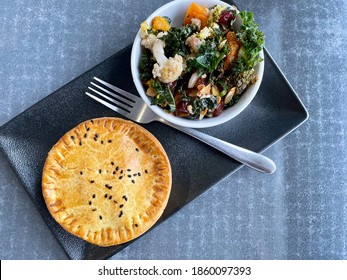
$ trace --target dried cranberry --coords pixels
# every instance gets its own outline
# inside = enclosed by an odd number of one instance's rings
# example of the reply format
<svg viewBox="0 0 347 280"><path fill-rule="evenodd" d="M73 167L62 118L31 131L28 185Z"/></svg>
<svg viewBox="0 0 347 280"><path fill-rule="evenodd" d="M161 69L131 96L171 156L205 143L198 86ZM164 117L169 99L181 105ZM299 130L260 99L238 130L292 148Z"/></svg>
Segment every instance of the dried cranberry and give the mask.
<svg viewBox="0 0 347 280"><path fill-rule="evenodd" d="M206 77L205 79L201 77L199 77L196 82L196 86L202 84L206 86L208 83Z"/></svg>
<svg viewBox="0 0 347 280"><path fill-rule="evenodd" d="M218 105L213 112L213 117L215 117L219 116L224 109L224 103L222 99L221 101Z"/></svg>
<svg viewBox="0 0 347 280"><path fill-rule="evenodd" d="M188 102L186 101L180 101L176 106L176 114L179 115L182 113L184 114L188 113L187 106L188 106Z"/></svg>
<svg viewBox="0 0 347 280"><path fill-rule="evenodd" d="M235 18L234 14L230 10L226 10L222 12L219 19L219 23L223 25L227 25L229 22Z"/></svg>

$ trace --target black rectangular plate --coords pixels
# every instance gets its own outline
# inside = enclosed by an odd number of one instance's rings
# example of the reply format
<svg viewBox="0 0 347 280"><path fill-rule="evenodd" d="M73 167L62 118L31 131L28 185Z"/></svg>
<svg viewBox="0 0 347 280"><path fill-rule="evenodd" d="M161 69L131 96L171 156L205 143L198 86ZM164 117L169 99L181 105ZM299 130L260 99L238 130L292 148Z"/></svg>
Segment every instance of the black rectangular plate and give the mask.
<svg viewBox="0 0 347 280"><path fill-rule="evenodd" d="M48 152L52 147L66 132L87 119L108 116L123 117L101 105L84 94L91 80L95 76L131 92L137 94L132 79L130 68L130 45L82 75L64 86L16 117L0 128L0 149L7 157L17 175L45 221L71 259L106 259L126 247L129 243L122 245L104 248L90 244L66 232L51 216L46 207L41 191L41 180L43 165ZM307 111L286 79L265 49L265 70L262 84L258 93L248 108L233 120L214 128L202 129L202 131L227 141L258 152L263 151L304 122L308 116ZM155 122L144 126L157 137L164 147L170 159L173 173L173 182L171 195L166 210L157 225L227 176L234 173L241 165L221 153L194 139L182 133L160 123Z"/></svg>

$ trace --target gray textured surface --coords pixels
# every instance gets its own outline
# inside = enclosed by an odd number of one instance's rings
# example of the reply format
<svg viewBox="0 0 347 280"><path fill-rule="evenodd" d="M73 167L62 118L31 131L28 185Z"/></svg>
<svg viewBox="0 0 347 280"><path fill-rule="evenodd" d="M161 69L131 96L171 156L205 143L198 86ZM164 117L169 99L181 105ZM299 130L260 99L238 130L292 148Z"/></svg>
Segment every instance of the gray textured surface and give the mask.
<svg viewBox="0 0 347 280"><path fill-rule="evenodd" d="M347 160L346 143L347 123L346 66L347 34L344 29L347 24L347 4L344 0L336 1L280 1L263 0L259 1L237 1L239 7L255 11L257 20L266 34L267 47L310 112L310 120L294 132L265 152L277 163L278 169L274 175L266 176L244 168L209 191L158 227L116 255L113 259L347 259ZM127 45L131 43L140 22L155 9L166 1L149 1L144 7L142 1L109 0L87 1L48 0L10 1L0 0L0 126L58 88ZM4 158L0 154L0 259L65 259L66 255L45 224Z"/></svg>

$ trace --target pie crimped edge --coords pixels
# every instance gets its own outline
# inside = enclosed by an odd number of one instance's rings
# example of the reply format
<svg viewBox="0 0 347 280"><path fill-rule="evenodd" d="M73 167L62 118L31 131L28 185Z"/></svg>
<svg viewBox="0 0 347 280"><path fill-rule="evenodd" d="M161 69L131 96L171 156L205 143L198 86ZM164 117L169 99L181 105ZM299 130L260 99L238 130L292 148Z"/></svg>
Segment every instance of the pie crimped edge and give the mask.
<svg viewBox="0 0 347 280"><path fill-rule="evenodd" d="M101 246L111 246L127 242L141 235L154 225L162 214L167 204L171 190L172 178L170 162L164 149L158 140L148 131L135 123L118 118L109 118L105 117L86 121L80 124L68 132L56 143L48 154L43 170L42 183L43 196L49 211L55 220L67 231L91 243Z"/></svg>

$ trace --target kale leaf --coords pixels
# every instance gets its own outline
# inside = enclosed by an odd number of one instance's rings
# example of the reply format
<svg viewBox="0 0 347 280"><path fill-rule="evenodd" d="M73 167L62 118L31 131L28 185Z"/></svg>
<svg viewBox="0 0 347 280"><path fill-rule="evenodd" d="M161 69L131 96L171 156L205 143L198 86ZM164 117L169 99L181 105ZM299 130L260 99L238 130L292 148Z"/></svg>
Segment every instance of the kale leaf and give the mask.
<svg viewBox="0 0 347 280"><path fill-rule="evenodd" d="M156 62L150 50L146 49L142 52L142 54L140 60L140 77L141 81L145 82L151 79L152 77L152 71L153 67Z"/></svg>
<svg viewBox="0 0 347 280"><path fill-rule="evenodd" d="M201 112L206 108L208 109L208 112L213 112L214 109L218 106L218 102L216 97L214 96L209 97L211 98L198 98L196 99L191 103L193 115L190 117L194 118L198 118Z"/></svg>
<svg viewBox="0 0 347 280"><path fill-rule="evenodd" d="M177 54L183 56L189 54L189 50L187 46L185 44L186 39L194 33L198 29L196 25L189 24L185 26L180 28L176 27L171 27L167 32L167 34L162 37L162 40L164 40L166 44L165 49L164 47L165 55L169 57L173 57Z"/></svg>
<svg viewBox="0 0 347 280"><path fill-rule="evenodd" d="M258 29L259 25L254 21L254 17L253 12L243 11L239 13L243 20L243 24L241 25L240 29L237 33L237 39L243 44L239 51L239 57L241 57L243 61L243 66L248 70L252 69L257 63L261 61L258 55L261 50L263 49L264 45L264 34Z"/></svg>
<svg viewBox="0 0 347 280"><path fill-rule="evenodd" d="M151 86L157 92L157 94L152 100L152 104L161 106L163 108L167 109L171 112L174 112L176 109L174 98L172 93L168 84L161 83L160 81L156 80L152 80L151 85Z"/></svg>
<svg viewBox="0 0 347 280"><path fill-rule="evenodd" d="M208 73L212 72L218 68L221 62L228 53L229 52L229 48L228 44L224 44L224 46L220 49L218 48L218 44L216 43L214 38L210 39L206 39L205 41L199 48L198 54L195 58L188 60L187 65L189 70L193 68L199 70L199 73Z"/></svg>

